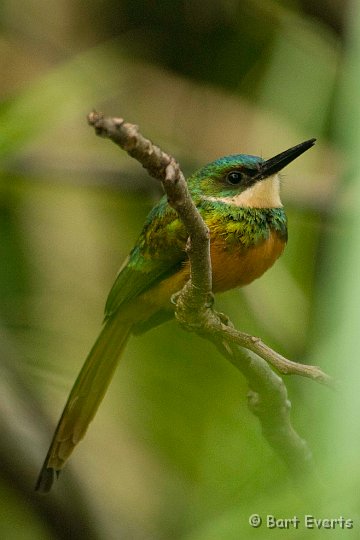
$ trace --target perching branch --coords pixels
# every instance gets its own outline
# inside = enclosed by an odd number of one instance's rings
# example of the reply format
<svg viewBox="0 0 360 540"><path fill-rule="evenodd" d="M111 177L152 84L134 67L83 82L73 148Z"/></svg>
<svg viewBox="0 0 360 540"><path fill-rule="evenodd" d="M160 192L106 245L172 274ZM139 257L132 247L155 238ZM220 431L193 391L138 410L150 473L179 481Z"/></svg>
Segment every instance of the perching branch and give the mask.
<svg viewBox="0 0 360 540"><path fill-rule="evenodd" d="M312 467L311 453L305 441L301 439L291 425L287 390L281 378L270 368L269 364L282 374L297 374L330 386L334 381L316 366L304 365L289 360L270 348L258 338L236 330L226 316L213 310L212 280L209 232L190 196L185 179L176 160L164 152L149 140L143 137L136 126L118 118L105 117L101 114L93 112L88 115L88 123L94 127L97 134L110 139L126 151L146 168L150 175L162 182L170 204L177 212L189 235L187 250L191 268L189 281L173 298L176 318L187 329L195 332L213 342L221 353L233 363L246 377L251 388L249 406L258 417L261 423L264 435L272 446L288 464L290 471L296 475ZM257 354L246 353L245 349Z"/></svg>

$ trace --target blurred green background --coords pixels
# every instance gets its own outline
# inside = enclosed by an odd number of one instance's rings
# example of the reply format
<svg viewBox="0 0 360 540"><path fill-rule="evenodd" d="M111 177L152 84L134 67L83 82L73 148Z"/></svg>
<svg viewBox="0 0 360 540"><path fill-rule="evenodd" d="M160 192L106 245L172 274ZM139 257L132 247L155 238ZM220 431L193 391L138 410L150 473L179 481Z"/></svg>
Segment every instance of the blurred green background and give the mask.
<svg viewBox="0 0 360 540"><path fill-rule="evenodd" d="M0 398L0 538L11 539L85 538L139 540L233 540L241 538L301 538L308 534L326 538L359 537L360 424L359 419L360 241L360 5L354 0L207 0L109 0L81 2L77 0L1 0L0 12L1 37L0 136L0 291ZM228 314L239 329L261 336L267 343L292 359L317 364L342 382L337 393L302 378L287 378L294 426L312 448L321 480L304 479L304 486L294 486L283 463L262 438L259 423L246 407L247 385L241 375L206 342L181 330L174 322L131 340L109 391L87 435L49 497L40 497L32 491L56 422L77 373L100 328L106 296L117 271L139 233L144 218L162 191L157 183L146 176L141 166L109 142L100 140L86 124L86 114L94 108L139 124L143 133L177 157L186 173L221 155L243 152L268 157L313 136L318 139L316 147L289 166L283 174L283 199L289 215L289 244L283 257L260 281L218 297L217 307ZM299 530L251 529L247 519L253 514L300 518ZM302 525L305 513L320 518L353 518L354 529L310 532Z"/></svg>

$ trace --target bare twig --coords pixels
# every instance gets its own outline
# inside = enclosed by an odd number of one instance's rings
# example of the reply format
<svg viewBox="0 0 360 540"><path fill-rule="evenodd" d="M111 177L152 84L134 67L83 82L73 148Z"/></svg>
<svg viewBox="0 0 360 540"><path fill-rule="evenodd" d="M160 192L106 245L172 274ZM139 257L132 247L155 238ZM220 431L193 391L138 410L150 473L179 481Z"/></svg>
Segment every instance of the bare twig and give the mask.
<svg viewBox="0 0 360 540"><path fill-rule="evenodd" d="M224 338L226 336L227 341L237 344L255 353L275 368L281 373L285 375L300 375L314 380L325 385L335 387L335 382L329 375L325 373L317 366L299 363L289 360L268 346L259 338L237 330L228 324L221 323L218 328L212 327L212 331L217 333Z"/></svg>
<svg viewBox="0 0 360 540"><path fill-rule="evenodd" d="M181 291L174 295L175 314L180 323L187 329L195 332L213 342L221 353L226 357L245 375L251 388L249 406L258 417L261 423L263 432L268 441L287 463L292 473L296 474L313 466L309 448L292 427L290 419L290 403L287 396L287 391L282 379L267 365L270 364L283 374L297 374L327 385L332 385L332 379L316 366L300 364L289 360L270 348L258 338L236 330L226 316L213 310L212 282L209 232L191 198L183 175L176 160L164 152L149 140L143 137L136 126L125 122L120 118L109 118L93 111L88 117L89 124L93 126L97 134L110 139L126 151L146 168L150 175L162 182L170 204L177 212L184 224L189 235L187 250L190 262L191 272L190 278ZM251 352L245 353L244 348Z"/></svg>

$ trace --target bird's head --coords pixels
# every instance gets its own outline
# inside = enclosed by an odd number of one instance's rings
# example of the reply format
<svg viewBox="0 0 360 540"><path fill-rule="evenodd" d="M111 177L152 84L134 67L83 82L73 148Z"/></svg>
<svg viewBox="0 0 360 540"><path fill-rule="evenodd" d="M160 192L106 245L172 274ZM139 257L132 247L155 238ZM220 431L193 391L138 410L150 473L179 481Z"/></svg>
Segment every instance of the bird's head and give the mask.
<svg viewBox="0 0 360 540"><path fill-rule="evenodd" d="M188 180L189 185L193 193L201 199L223 201L240 206L273 208L282 206L279 191L280 185L278 173L288 164L314 145L316 139L310 139L279 154L267 160L256 156L241 154L222 157L208 164L194 173Z"/></svg>

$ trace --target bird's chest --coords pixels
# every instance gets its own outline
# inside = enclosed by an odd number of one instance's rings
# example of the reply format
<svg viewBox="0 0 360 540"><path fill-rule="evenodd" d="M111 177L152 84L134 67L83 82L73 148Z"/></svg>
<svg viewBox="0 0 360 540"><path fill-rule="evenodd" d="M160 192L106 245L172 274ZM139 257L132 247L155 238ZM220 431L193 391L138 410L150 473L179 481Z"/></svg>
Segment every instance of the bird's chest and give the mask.
<svg viewBox="0 0 360 540"><path fill-rule="evenodd" d="M210 228L211 238L211 254L214 292L220 292L248 284L262 275L266 270L270 268L282 253L286 243L286 237L284 233L269 225L261 230L249 223L244 223L240 231L230 226L222 230Z"/></svg>

